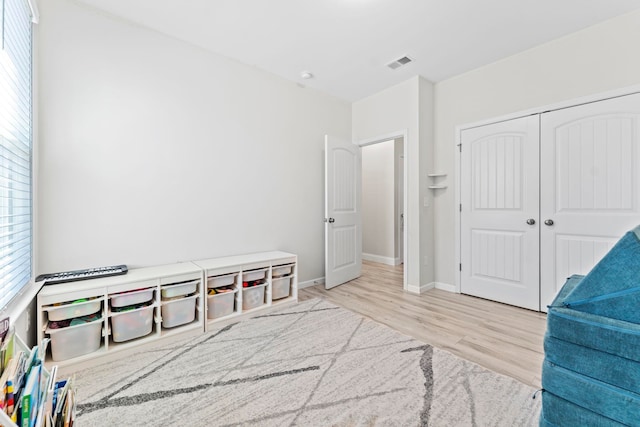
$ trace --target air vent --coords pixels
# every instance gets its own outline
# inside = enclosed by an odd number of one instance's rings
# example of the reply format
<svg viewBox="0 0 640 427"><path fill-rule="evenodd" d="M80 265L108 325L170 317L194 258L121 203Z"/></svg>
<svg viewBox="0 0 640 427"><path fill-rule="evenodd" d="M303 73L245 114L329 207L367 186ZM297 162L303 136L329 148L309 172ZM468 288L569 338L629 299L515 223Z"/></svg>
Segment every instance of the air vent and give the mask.
<svg viewBox="0 0 640 427"><path fill-rule="evenodd" d="M386 65L390 68L394 70L411 62L412 62L412 59L407 56L404 56Z"/></svg>

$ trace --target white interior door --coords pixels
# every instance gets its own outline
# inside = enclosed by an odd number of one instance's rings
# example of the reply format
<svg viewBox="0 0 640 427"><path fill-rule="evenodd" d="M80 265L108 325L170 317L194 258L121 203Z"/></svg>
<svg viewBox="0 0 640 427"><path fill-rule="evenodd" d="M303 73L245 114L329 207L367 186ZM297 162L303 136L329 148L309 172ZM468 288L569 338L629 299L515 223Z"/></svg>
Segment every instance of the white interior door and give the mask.
<svg viewBox="0 0 640 427"><path fill-rule="evenodd" d="M542 114L541 175L541 285L541 299L543 311L551 302L570 274L586 274L608 251L625 232L640 224L639 200L640 192L640 139L640 94L635 94Z"/></svg>
<svg viewBox="0 0 640 427"><path fill-rule="evenodd" d="M325 136L325 287L329 289L360 276L362 264L362 229L361 196L362 179L361 172L361 155L359 147L347 141L341 141L333 137Z"/></svg>
<svg viewBox="0 0 640 427"><path fill-rule="evenodd" d="M539 115L521 118L465 130L461 135L461 292L472 295L535 310L539 310L539 200Z"/></svg>

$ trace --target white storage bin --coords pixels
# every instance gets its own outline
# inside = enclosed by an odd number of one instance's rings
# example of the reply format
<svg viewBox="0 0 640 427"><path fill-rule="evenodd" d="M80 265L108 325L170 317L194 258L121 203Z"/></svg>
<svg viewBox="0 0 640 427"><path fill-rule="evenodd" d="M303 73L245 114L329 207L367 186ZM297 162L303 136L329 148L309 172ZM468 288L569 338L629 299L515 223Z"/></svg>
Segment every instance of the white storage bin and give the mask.
<svg viewBox="0 0 640 427"><path fill-rule="evenodd" d="M178 296L188 295L196 292L199 280L194 280L192 281L169 285L163 285L161 289L161 294L162 298L170 298Z"/></svg>
<svg viewBox="0 0 640 427"><path fill-rule="evenodd" d="M195 318L196 302L197 294L189 297L181 298L169 301L163 301L161 306L162 322L162 327L169 328L192 322Z"/></svg>
<svg viewBox="0 0 640 427"><path fill-rule="evenodd" d="M245 281L253 281L263 279L267 276L266 275L267 270L266 269L262 269L260 270L256 270L244 271L242 274L242 280Z"/></svg>
<svg viewBox="0 0 640 427"><path fill-rule="evenodd" d="M293 269L293 265L286 265L282 266L274 266L272 269L272 277L282 277L291 274Z"/></svg>
<svg viewBox="0 0 640 427"><path fill-rule="evenodd" d="M260 306L264 304L264 294L265 288L268 284L264 284L251 287L243 288L243 310L249 310Z"/></svg>
<svg viewBox="0 0 640 427"><path fill-rule="evenodd" d="M228 274L230 275L212 276L207 278L207 288L213 288L221 286L225 286L233 284L235 281L236 274Z"/></svg>
<svg viewBox="0 0 640 427"><path fill-rule="evenodd" d="M153 299L153 289L144 289L140 290L132 291L111 295L110 297L111 305L113 307L121 307L149 302Z"/></svg>
<svg viewBox="0 0 640 427"><path fill-rule="evenodd" d="M288 297L290 294L291 285L293 278L289 277L282 278L276 278L272 279L272 299L274 300Z"/></svg>
<svg viewBox="0 0 640 427"><path fill-rule="evenodd" d="M45 332L51 338L51 349L53 361L61 361L76 357L96 351L100 348L102 335L102 326L103 324L102 317L91 322L78 325L55 329L47 328Z"/></svg>
<svg viewBox="0 0 640 427"><path fill-rule="evenodd" d="M44 307L42 308L48 312L48 317L50 321L57 321L75 318L96 313L101 310L101 299L94 299L86 301L74 303L74 302L64 304L57 306Z"/></svg>
<svg viewBox="0 0 640 427"><path fill-rule="evenodd" d="M234 313L236 289L232 292L219 293L207 296L207 318L210 319L220 318Z"/></svg>
<svg viewBox="0 0 640 427"><path fill-rule="evenodd" d="M114 342L121 342L141 337L151 333L153 325L153 305L148 306L124 312L112 313L111 318L111 322L112 338Z"/></svg>

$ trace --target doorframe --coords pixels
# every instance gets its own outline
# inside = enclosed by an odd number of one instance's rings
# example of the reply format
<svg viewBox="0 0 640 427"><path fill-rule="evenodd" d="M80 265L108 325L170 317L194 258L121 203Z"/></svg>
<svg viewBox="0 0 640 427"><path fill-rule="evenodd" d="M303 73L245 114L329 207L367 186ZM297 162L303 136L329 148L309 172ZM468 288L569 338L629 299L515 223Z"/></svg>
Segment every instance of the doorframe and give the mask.
<svg viewBox="0 0 640 427"><path fill-rule="evenodd" d="M459 266L461 262L461 217L459 208L461 201L461 153L460 148L462 140L461 135L464 130L519 118L531 115L541 114L547 112L559 110L619 97L640 93L640 85L633 85L628 87L602 92L543 106L533 108L478 121L460 125L455 127L455 155L454 160L455 192L454 218L455 230L454 240L455 242L455 293L461 293L461 272Z"/></svg>
<svg viewBox="0 0 640 427"><path fill-rule="evenodd" d="M410 257L408 253L408 240L407 225L409 220L407 215L408 211L408 199L407 195L408 173L406 161L408 153L407 137L408 133L407 129L406 129L366 139L360 140L356 143L361 149L366 146L374 145L374 144L396 139L403 138L403 194L403 210L404 214L403 231L404 238L403 239L403 290L408 292L408 266Z"/></svg>

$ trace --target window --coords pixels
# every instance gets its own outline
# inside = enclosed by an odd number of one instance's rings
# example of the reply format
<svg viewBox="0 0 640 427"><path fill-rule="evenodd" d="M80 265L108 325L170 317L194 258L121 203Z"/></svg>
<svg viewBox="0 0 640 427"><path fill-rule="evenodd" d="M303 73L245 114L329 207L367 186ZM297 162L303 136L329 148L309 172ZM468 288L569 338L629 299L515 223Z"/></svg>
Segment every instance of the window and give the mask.
<svg viewBox="0 0 640 427"><path fill-rule="evenodd" d="M32 269L32 77L32 10L28 0L0 0L0 199L0 310L30 281Z"/></svg>

